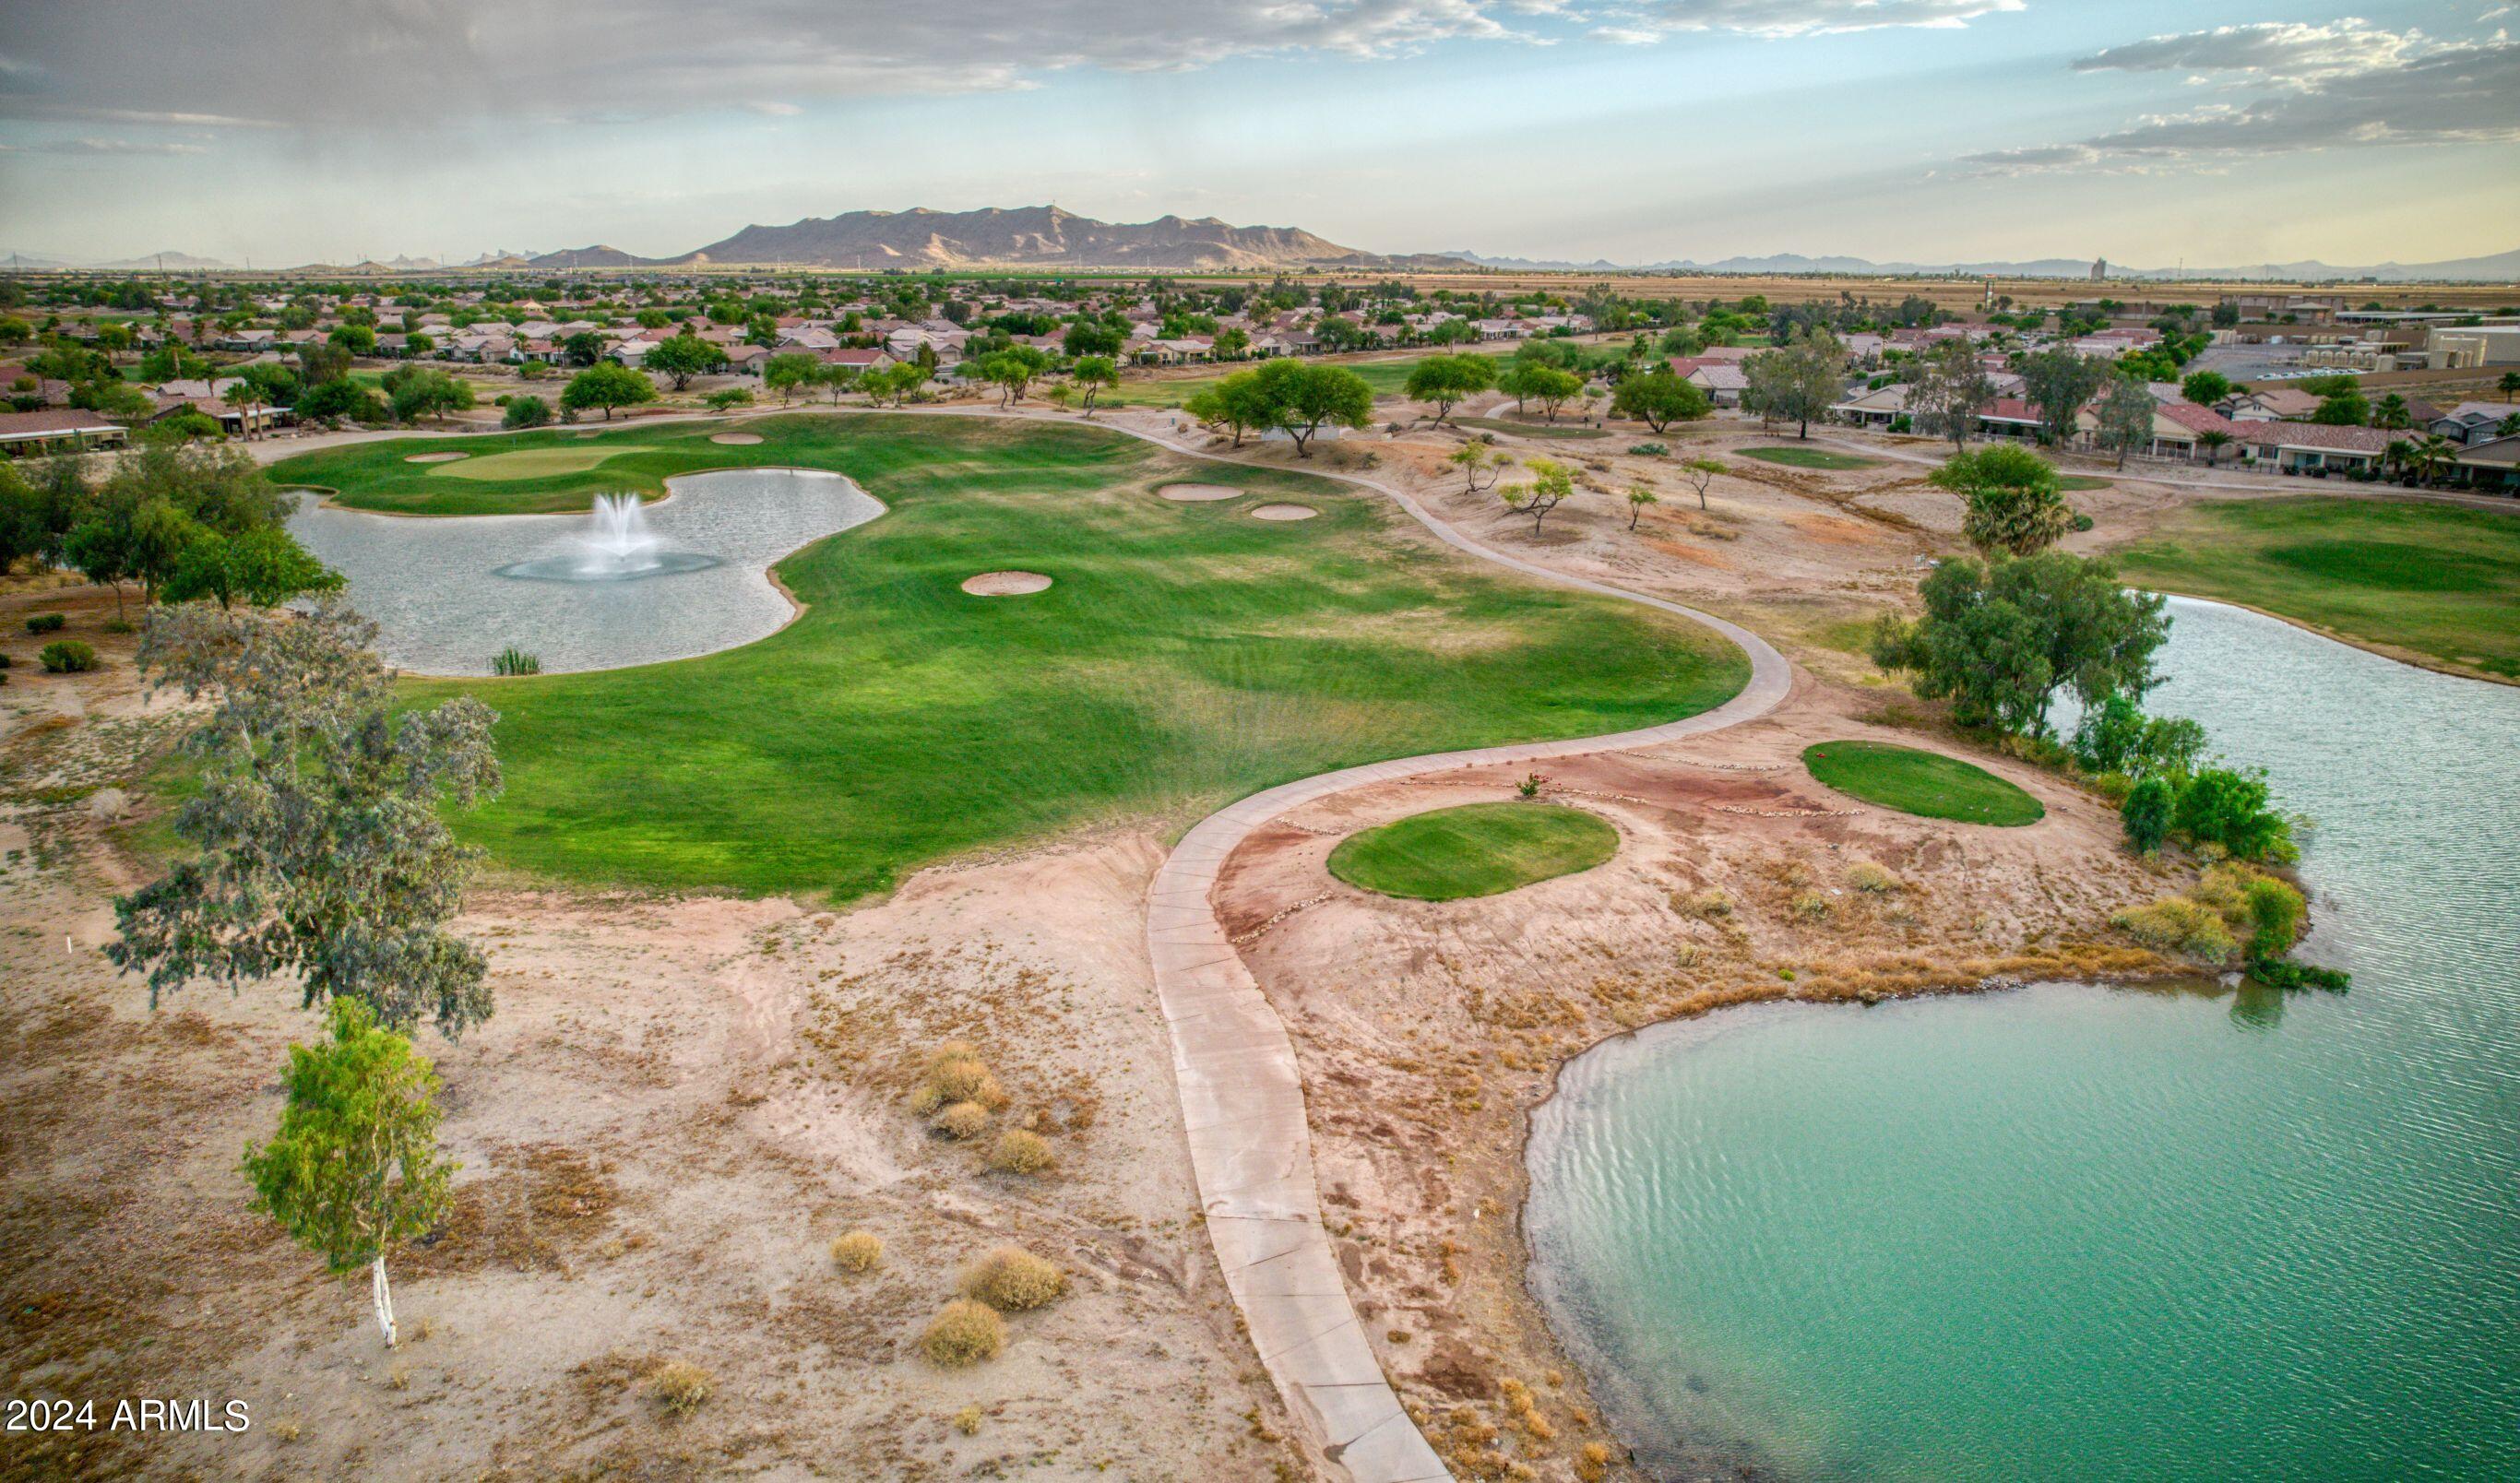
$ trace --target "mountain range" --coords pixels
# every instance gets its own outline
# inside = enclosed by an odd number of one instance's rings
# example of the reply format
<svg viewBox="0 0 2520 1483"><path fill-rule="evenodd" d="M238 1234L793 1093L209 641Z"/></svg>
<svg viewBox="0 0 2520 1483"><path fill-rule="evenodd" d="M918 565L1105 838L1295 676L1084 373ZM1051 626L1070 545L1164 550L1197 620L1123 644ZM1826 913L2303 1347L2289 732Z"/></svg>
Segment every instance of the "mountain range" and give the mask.
<svg viewBox="0 0 2520 1483"><path fill-rule="evenodd" d="M1793 253L1729 257L1710 262L1686 259L1635 264L1490 256L1463 248L1438 254L1504 271L1704 274L1761 276L1830 275L1876 277L1930 276L2088 279L2092 263L2086 259L1928 263L1881 262L1851 256L1811 257ZM2251 281L2305 282L2368 279L2379 282L2465 281L2520 282L2520 249L2493 255L2414 264L2392 262L2362 266L2338 266L2316 260L2225 267L2134 268L2110 263L2107 272L2111 280L2157 281Z"/></svg>

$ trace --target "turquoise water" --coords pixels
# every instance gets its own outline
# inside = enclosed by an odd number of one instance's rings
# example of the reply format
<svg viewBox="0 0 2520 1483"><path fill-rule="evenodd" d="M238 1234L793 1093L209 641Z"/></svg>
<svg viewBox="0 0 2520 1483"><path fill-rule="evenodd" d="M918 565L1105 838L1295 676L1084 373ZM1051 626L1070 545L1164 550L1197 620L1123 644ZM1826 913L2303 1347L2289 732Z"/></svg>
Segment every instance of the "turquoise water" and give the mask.
<svg viewBox="0 0 2520 1483"><path fill-rule="evenodd" d="M2157 708L2201 719L2230 755L2267 765L2284 806L2316 817L2303 863L2318 921L2305 956L2355 970L2350 994L2124 990L2066 985L1862 1010L1780 1005L1652 1030L1579 1058L1533 1122L1530 1226L1536 1285L1659 1477L1766 1473L1808 1479L2507 1479L2520 1477L2520 692L2412 670L2237 609L2181 601Z"/></svg>

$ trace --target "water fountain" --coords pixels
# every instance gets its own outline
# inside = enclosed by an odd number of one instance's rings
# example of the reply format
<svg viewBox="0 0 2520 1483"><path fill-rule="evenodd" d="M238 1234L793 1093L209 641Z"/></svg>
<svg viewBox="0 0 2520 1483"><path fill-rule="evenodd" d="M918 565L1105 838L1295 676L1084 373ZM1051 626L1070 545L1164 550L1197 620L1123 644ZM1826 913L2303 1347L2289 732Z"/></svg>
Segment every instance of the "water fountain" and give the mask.
<svg viewBox="0 0 2520 1483"><path fill-rule="evenodd" d="M669 547L648 526L642 500L632 494L598 494L591 510L592 530L566 538L565 550L498 567L497 575L532 580L582 582L620 581L701 569L719 564L717 559L706 554Z"/></svg>

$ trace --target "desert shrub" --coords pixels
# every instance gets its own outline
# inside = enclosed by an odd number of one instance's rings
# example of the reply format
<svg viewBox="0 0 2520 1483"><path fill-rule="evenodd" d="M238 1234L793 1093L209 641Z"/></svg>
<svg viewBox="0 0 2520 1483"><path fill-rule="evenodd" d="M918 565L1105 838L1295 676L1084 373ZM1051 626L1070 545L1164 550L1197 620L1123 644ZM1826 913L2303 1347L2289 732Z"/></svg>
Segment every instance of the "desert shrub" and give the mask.
<svg viewBox="0 0 2520 1483"><path fill-rule="evenodd" d="M1021 1175L1033 1175L1048 1171L1055 1165L1056 1158L1049 1145L1038 1135L1017 1128L1001 1134L987 1161L991 1170Z"/></svg>
<svg viewBox="0 0 2520 1483"><path fill-rule="evenodd" d="M105 632L115 635L127 635L137 632L137 625L132 621L123 617L106 619L102 626Z"/></svg>
<svg viewBox="0 0 2520 1483"><path fill-rule="evenodd" d="M1711 887L1692 894L1681 904L1681 909L1688 915L1707 920L1719 920L1731 916L1733 908L1729 896L1720 889Z"/></svg>
<svg viewBox="0 0 2520 1483"><path fill-rule="evenodd" d="M540 674L541 666L537 655L511 646L502 650L493 659L493 674L501 676L519 676Z"/></svg>
<svg viewBox="0 0 2520 1483"><path fill-rule="evenodd" d="M12 657L5 653L0 653L0 670L6 670L12 667L13 661Z"/></svg>
<svg viewBox="0 0 2520 1483"><path fill-rule="evenodd" d="M950 1103L939 1112L933 1124L936 1130L957 1141L968 1141L985 1131L988 1121L988 1111L975 1101L965 1101Z"/></svg>
<svg viewBox="0 0 2520 1483"><path fill-rule="evenodd" d="M1575 1460L1575 1471L1580 1483L1598 1483L1606 1477L1611 1457L1610 1449L1606 1444L1597 1441L1585 1443L1579 1450Z"/></svg>
<svg viewBox="0 0 2520 1483"><path fill-rule="evenodd" d="M518 394L507 399L502 422L504 427L512 430L536 427L549 424L553 418L550 404L539 396Z"/></svg>
<svg viewBox="0 0 2520 1483"><path fill-rule="evenodd" d="M2235 946L2222 916L2207 905L2182 897L2169 897L2150 905L2121 912L2111 919L2111 924L2140 944L2157 952L2177 954L2200 963L2219 964L2228 959Z"/></svg>
<svg viewBox="0 0 2520 1483"><path fill-rule="evenodd" d="M1860 892L1877 895L1894 892L1902 886L1899 877L1886 868L1869 861L1857 861L1847 867L1845 876L1849 885Z"/></svg>
<svg viewBox="0 0 2520 1483"><path fill-rule="evenodd" d="M31 615L23 621L27 633L37 635L59 631L65 627L67 620L66 613L51 612Z"/></svg>
<svg viewBox="0 0 2520 1483"><path fill-rule="evenodd" d="M2196 884L2185 893L2188 898L2220 914L2228 924L2240 925L2251 920L2247 900L2248 889L2260 876L2257 872L2238 862L2223 861L2209 866Z"/></svg>
<svg viewBox="0 0 2520 1483"><path fill-rule="evenodd" d="M710 1372L695 1365L678 1361L665 1364L652 1371L647 1379L647 1393L668 1414L678 1416L688 1416L703 1406L713 1393L714 1381Z"/></svg>
<svg viewBox="0 0 2520 1483"><path fill-rule="evenodd" d="M1667 457L1670 450L1666 444L1654 441L1648 441L1631 447L1628 451L1631 455L1648 457Z"/></svg>
<svg viewBox="0 0 2520 1483"><path fill-rule="evenodd" d="M919 1340L921 1352L933 1364L946 1369L967 1368L995 1358L1005 1347L1005 1326L996 1309L975 1301L960 1299L948 1303L929 1323Z"/></svg>
<svg viewBox="0 0 2520 1483"><path fill-rule="evenodd" d="M2070 523L2072 530L2076 532L2087 532L2092 529L2094 525L2092 517L2087 515L2079 513L2072 517Z"/></svg>
<svg viewBox="0 0 2520 1483"><path fill-rule="evenodd" d="M1064 1275L1057 1265L1019 1246L1008 1245L994 1249L964 1272L959 1288L964 1296L1002 1312L1027 1311L1045 1306L1062 1295L1066 1286Z"/></svg>
<svg viewBox="0 0 2520 1483"><path fill-rule="evenodd" d="M975 1404L966 1406L950 1419L955 1432L965 1436L974 1435L980 1427L982 1419L980 1408Z"/></svg>
<svg viewBox="0 0 2520 1483"><path fill-rule="evenodd" d="M1830 911L1830 903L1826 897L1816 891L1801 891L1793 897L1790 904L1791 913L1798 921L1815 921L1824 919Z"/></svg>
<svg viewBox="0 0 2520 1483"><path fill-rule="evenodd" d="M98 665L93 648L80 640L61 640L48 644L41 650L39 657L42 668L47 672L58 674L93 671Z"/></svg>
<svg viewBox="0 0 2520 1483"><path fill-rule="evenodd" d="M922 1115L956 1102L971 1101L990 1111L1004 1107L1008 1100L1002 1088L971 1047L960 1042L950 1042L937 1048L925 1061L922 1086L914 1101L914 1109Z"/></svg>
<svg viewBox="0 0 2520 1483"><path fill-rule="evenodd" d="M844 1271L854 1275L864 1274L875 1270L882 1262L883 1246L879 1237L865 1230L853 1230L833 1239L830 1249L832 1261Z"/></svg>

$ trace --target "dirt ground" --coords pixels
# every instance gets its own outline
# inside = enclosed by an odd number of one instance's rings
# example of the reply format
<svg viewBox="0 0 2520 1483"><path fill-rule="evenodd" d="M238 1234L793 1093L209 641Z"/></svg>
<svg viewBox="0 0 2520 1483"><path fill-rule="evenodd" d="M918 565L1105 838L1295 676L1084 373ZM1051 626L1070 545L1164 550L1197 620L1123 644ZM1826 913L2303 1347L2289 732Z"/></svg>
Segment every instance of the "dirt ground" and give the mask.
<svg viewBox="0 0 2520 1483"><path fill-rule="evenodd" d="M0 647L15 657L0 712L0 1365L13 1395L246 1399L255 1423L245 1435L0 1437L0 1477L1335 1477L1302 1449L1239 1328L1201 1228L1143 941L1143 895L1176 819L930 869L886 899L836 913L794 902L566 894L492 879L460 925L491 954L497 1014L458 1044L422 1037L445 1080L445 1145L465 1164L448 1226L396 1266L403 1348L381 1347L357 1284L334 1281L247 1205L238 1155L274 1124L285 1046L315 1028L290 986L189 987L158 1009L96 954L163 817L134 777L182 717L140 697L109 597L82 589L0 597ZM1637 436L1500 443L1576 463L1588 486L1539 532L1441 465L1462 434L1429 428L1328 444L1310 465L1397 480L1483 543L1730 614L1773 638L1801 666L1794 697L1769 719L1684 744L1564 763L1546 790L1612 821L1624 845L1610 864L1488 902L1401 903L1337 886L1321 862L1344 831L1430 806L1509 795L1513 779L1475 772L1363 789L1313 805L1254 838L1229 866L1218 903L1303 1058L1324 1201L1358 1303L1407 1402L1462 1475L1574 1478L1581 1446L1609 1439L1522 1283L1520 1129L1562 1059L1599 1039L1668 1016L1785 994L1860 998L2054 973L2139 972L2158 964L2106 938L2106 915L2176 884L2123 856L2105 807L2022 763L1979 757L2048 802L2045 824L2011 831L1910 819L1827 793L1794 760L1811 741L1860 735L1957 744L1860 656L1869 619L1910 601L1921 558L1957 549L1957 505L1899 465L1824 473L1741 459L1739 447L1780 441L1732 424L1686 436L1728 462L1701 512L1667 461L1627 454ZM971 1257L1012 1240L1058 1261L1070 1294L1009 1323L1009 1352L976 1370L939 1371L914 1345ZM954 1039L976 1045L1012 1099L998 1123L1039 1128L1059 1156L1045 1178L987 1173L978 1147L936 1138L908 1109L920 1058ZM94 676L37 675L21 617L56 607L107 657ZM2187 495L2132 481L2074 499L2107 540ZM671 1361L709 1371L711 1399L679 1418L650 1396L647 1377ZM882 1269L845 1277L826 1247L852 1228L883 1238ZM1631 533L1622 490L1642 479L1661 495ZM1856 889L1858 860L1891 871L1893 890ZM1171 432L1171 415L1132 411L1109 419Z"/></svg>

